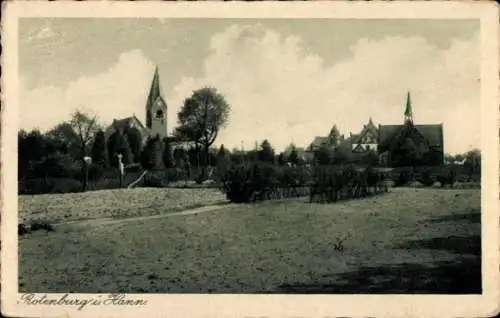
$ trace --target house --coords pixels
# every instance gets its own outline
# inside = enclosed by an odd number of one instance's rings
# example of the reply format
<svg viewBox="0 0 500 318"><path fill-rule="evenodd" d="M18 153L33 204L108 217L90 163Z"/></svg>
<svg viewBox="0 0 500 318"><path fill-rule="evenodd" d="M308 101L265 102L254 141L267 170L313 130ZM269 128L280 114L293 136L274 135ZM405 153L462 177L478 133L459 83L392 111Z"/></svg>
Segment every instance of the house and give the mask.
<svg viewBox="0 0 500 318"><path fill-rule="evenodd" d="M375 155L379 157L379 163L388 166L423 165L443 165L444 159L443 124L434 124L416 125L414 121L410 95L408 91L403 124L397 125L375 125L371 117L358 134L351 133L347 139L341 136L335 124L327 137L316 136L307 149L308 154L312 154L323 147L328 147L334 153L339 153L349 161L358 162Z"/></svg>
<svg viewBox="0 0 500 318"><path fill-rule="evenodd" d="M444 151L443 124L432 124L418 125L414 123L413 113L410 95L408 91L403 125L379 125L378 153L381 163L387 166L427 165L442 165L444 162Z"/></svg>
<svg viewBox="0 0 500 318"><path fill-rule="evenodd" d="M322 136L316 136L309 146L307 147L306 152L313 153L323 147L328 147L333 150L341 145L345 140L344 135L341 135L335 124L326 137Z"/></svg>
<svg viewBox="0 0 500 318"><path fill-rule="evenodd" d="M352 152L356 154L362 154L366 153L370 151L377 151L378 147L379 133L379 129L374 125L371 116L368 122L365 126L364 124L362 131L358 134L350 134L350 139L349 137Z"/></svg>

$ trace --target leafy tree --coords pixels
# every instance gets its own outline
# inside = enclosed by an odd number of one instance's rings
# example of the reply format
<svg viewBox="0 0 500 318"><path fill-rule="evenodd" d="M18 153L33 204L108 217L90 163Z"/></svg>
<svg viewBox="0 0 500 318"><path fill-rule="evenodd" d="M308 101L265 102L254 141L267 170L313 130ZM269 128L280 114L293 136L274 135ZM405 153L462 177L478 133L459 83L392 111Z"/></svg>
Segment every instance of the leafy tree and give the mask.
<svg viewBox="0 0 500 318"><path fill-rule="evenodd" d="M122 154L122 162L126 165L132 164L134 161L134 155L133 155L127 135L122 135L122 141L121 148L118 152Z"/></svg>
<svg viewBox="0 0 500 318"><path fill-rule="evenodd" d="M146 142L146 144L141 154L141 165L146 169L157 169L162 166L163 156L161 141L158 135L154 137L150 137Z"/></svg>
<svg viewBox="0 0 500 318"><path fill-rule="evenodd" d="M131 162L139 162L140 160L142 144L142 136L140 132L137 128L131 128L126 130L126 135L129 145L130 150L133 156L133 159L131 159Z"/></svg>
<svg viewBox="0 0 500 318"><path fill-rule="evenodd" d="M63 151L66 152L76 159L81 159L81 140L72 123L68 122L64 122L57 125L52 129L46 133L47 137L57 143L64 146L65 150Z"/></svg>
<svg viewBox="0 0 500 318"><path fill-rule="evenodd" d="M314 153L314 158L317 163L321 165L326 165L331 164L333 159L333 155L332 151L328 145L324 144L322 144Z"/></svg>
<svg viewBox="0 0 500 318"><path fill-rule="evenodd" d="M209 149L214 142L221 128L223 128L228 121L230 108L223 95L217 92L215 88L205 87L198 90L194 91L192 95L184 101L184 105L178 113L178 119L179 125L174 132L180 139L194 142L196 149L204 154L203 168L207 165Z"/></svg>
<svg viewBox="0 0 500 318"><path fill-rule="evenodd" d="M273 163L274 159L274 150L271 145L269 141L267 139L262 142L259 152L258 150L258 157L260 161L266 162Z"/></svg>
<svg viewBox="0 0 500 318"><path fill-rule="evenodd" d="M297 150L295 146L296 145L292 145L289 156L287 161L294 165L297 165L299 162L299 158Z"/></svg>
<svg viewBox="0 0 500 318"><path fill-rule="evenodd" d="M114 131L110 136L108 140L108 145L109 159L112 166L116 167L118 163L118 159L117 155L120 154L122 155L122 161L125 165L131 163L133 155L128 141L126 135L120 131Z"/></svg>
<svg viewBox="0 0 500 318"><path fill-rule="evenodd" d="M171 168L175 167L175 161L173 151L170 142L167 138L164 138L163 141L164 145L163 154L163 162L166 168Z"/></svg>
<svg viewBox="0 0 500 318"><path fill-rule="evenodd" d="M20 132L19 137L19 156L25 158L26 161L36 161L40 160L44 157L45 153L46 141L43 135L40 131L36 130L32 130L30 133Z"/></svg>
<svg viewBox="0 0 500 318"><path fill-rule="evenodd" d="M467 152L464 156L465 160L464 165L466 168L468 172L469 177L472 177L472 175L477 174L481 172L481 153L479 149L474 149L472 150Z"/></svg>
<svg viewBox="0 0 500 318"><path fill-rule="evenodd" d="M226 150L223 144L222 143L218 151L217 156L218 158L223 159L228 157L229 155L229 151Z"/></svg>
<svg viewBox="0 0 500 318"><path fill-rule="evenodd" d="M96 134L94 140L91 153L93 162L96 163L106 166L108 162L105 136L104 132L100 129Z"/></svg>
<svg viewBox="0 0 500 318"><path fill-rule="evenodd" d="M29 133L23 130L18 132L18 176L21 178L27 177L30 172L35 162L42 160L45 155L46 141L44 135L37 130L33 130Z"/></svg>
<svg viewBox="0 0 500 318"><path fill-rule="evenodd" d="M279 165L285 165L286 163L286 161L284 152L280 152L278 156L277 157L277 161Z"/></svg>
<svg viewBox="0 0 500 318"><path fill-rule="evenodd" d="M230 154L225 148L223 144L222 144L219 149L217 153L217 166L219 166L219 168L224 169L227 167L230 161Z"/></svg>

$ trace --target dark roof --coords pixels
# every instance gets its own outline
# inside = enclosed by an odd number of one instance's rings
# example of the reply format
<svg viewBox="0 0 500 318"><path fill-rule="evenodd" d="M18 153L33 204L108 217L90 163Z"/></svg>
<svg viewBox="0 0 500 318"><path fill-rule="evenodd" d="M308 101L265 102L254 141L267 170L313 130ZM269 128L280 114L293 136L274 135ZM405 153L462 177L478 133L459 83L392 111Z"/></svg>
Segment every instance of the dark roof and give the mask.
<svg viewBox="0 0 500 318"><path fill-rule="evenodd" d="M439 125L433 124L435 125L414 125L417 131L429 142L429 146L431 146L443 148L443 124L437 124ZM379 125L379 144L382 146L386 146L400 134L406 126L404 125Z"/></svg>
<svg viewBox="0 0 500 318"><path fill-rule="evenodd" d="M351 137L351 141L354 145L355 144L359 143L359 140L369 131L370 131L374 134L377 139L379 138L379 132L378 128L374 125L372 119L370 118L368 123L367 125L363 125L363 127L362 131L358 134L352 134Z"/></svg>
<svg viewBox="0 0 500 318"><path fill-rule="evenodd" d="M316 136L312 143L310 145L311 148L315 147L319 147L324 144L327 144L329 142L329 138L328 137Z"/></svg>

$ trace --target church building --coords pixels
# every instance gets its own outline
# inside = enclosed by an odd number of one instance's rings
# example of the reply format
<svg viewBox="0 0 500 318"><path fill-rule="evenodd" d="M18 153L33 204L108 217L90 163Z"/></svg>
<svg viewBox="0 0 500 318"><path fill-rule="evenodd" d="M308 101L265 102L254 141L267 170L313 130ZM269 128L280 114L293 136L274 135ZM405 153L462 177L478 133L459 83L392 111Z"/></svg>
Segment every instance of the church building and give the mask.
<svg viewBox="0 0 500 318"><path fill-rule="evenodd" d="M142 143L144 143L149 137L158 136L162 139L167 137L167 103L161 94L159 78L158 67L156 67L151 84L147 100L146 101L146 111L145 126L134 114L133 116L120 119L114 119L111 125L106 129L105 134L106 138L110 137L115 132L119 132L123 134L135 128L141 134Z"/></svg>
<svg viewBox="0 0 500 318"><path fill-rule="evenodd" d="M419 125L415 124L413 111L411 101L410 94L408 91L403 124L399 125L379 125L379 137L378 152L381 163L388 166L430 165L429 166L443 165L444 161L444 153L443 124L431 124Z"/></svg>

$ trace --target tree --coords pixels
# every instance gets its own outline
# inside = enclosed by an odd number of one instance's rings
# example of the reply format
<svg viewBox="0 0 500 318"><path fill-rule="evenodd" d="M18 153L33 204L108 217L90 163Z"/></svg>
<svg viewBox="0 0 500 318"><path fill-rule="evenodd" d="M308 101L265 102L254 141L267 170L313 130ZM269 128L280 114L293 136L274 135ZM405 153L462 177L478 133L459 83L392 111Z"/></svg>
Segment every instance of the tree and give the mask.
<svg viewBox="0 0 500 318"><path fill-rule="evenodd" d="M267 139L262 142L259 152L258 150L258 157L260 161L272 163L274 162L274 150L271 145L269 141Z"/></svg>
<svg viewBox="0 0 500 318"><path fill-rule="evenodd" d="M286 161L284 152L280 152L278 156L277 157L277 161L279 165L285 165L286 163Z"/></svg>
<svg viewBox="0 0 500 318"><path fill-rule="evenodd" d="M164 145L163 156L163 162L166 168L171 168L175 167L175 161L173 151L170 142L167 138L164 138L163 141Z"/></svg>
<svg viewBox="0 0 500 318"><path fill-rule="evenodd" d="M331 164L333 159L333 155L332 151L328 145L326 144L322 144L314 153L314 158L317 163L321 165L326 165Z"/></svg>
<svg viewBox="0 0 500 318"><path fill-rule="evenodd" d="M229 156L229 153L225 148L223 144L221 144L221 146L219 148L217 155L218 158L225 158Z"/></svg>
<svg viewBox="0 0 500 318"><path fill-rule="evenodd" d="M91 154L93 162L106 166L108 161L107 157L107 153L105 136L104 132L100 129L96 134L94 140L91 152Z"/></svg>
<svg viewBox="0 0 500 318"><path fill-rule="evenodd" d="M83 159L87 155L89 146L99 128L96 117L91 117L86 114L78 110L72 114L72 118L70 122L78 138L80 151L80 158Z"/></svg>
<svg viewBox="0 0 500 318"><path fill-rule="evenodd" d="M137 128L131 128L126 130L126 135L129 145L130 150L133 156L133 158L131 158L131 162L139 162L140 160L142 144L142 136L140 132Z"/></svg>
<svg viewBox="0 0 500 318"><path fill-rule="evenodd" d="M127 164L133 163L133 154L126 134L125 134L120 131L114 131L110 136L108 140L108 149L110 160L111 165L116 167L118 162L117 159L117 154L122 154L122 163Z"/></svg>
<svg viewBox="0 0 500 318"><path fill-rule="evenodd" d="M230 108L223 95L219 94L215 88L205 87L198 90L194 91L192 95L184 101L184 105L178 113L178 119L179 125L174 132L180 139L194 142L196 151L201 151L204 155L203 167L205 168L208 163L208 159L209 149L216 139L220 129L224 127L228 120Z"/></svg>
<svg viewBox="0 0 500 318"><path fill-rule="evenodd" d="M75 159L81 159L81 140L76 130L71 122L64 122L57 125L45 134L48 138L61 145L64 145L65 151Z"/></svg>
<svg viewBox="0 0 500 318"><path fill-rule="evenodd" d="M464 165L466 168L468 172L469 177L471 178L475 174L481 173L481 153L479 149L474 149L472 150L467 152L464 156L465 160Z"/></svg>
<svg viewBox="0 0 500 318"><path fill-rule="evenodd" d="M297 150L294 144L293 146L292 144L289 156L287 161L291 163L293 165L297 165L299 163L299 159Z"/></svg>
<svg viewBox="0 0 500 318"><path fill-rule="evenodd" d="M144 169L156 169L161 167L163 159L163 155L161 141L158 135L154 137L149 137L143 150L141 154L141 164Z"/></svg>

